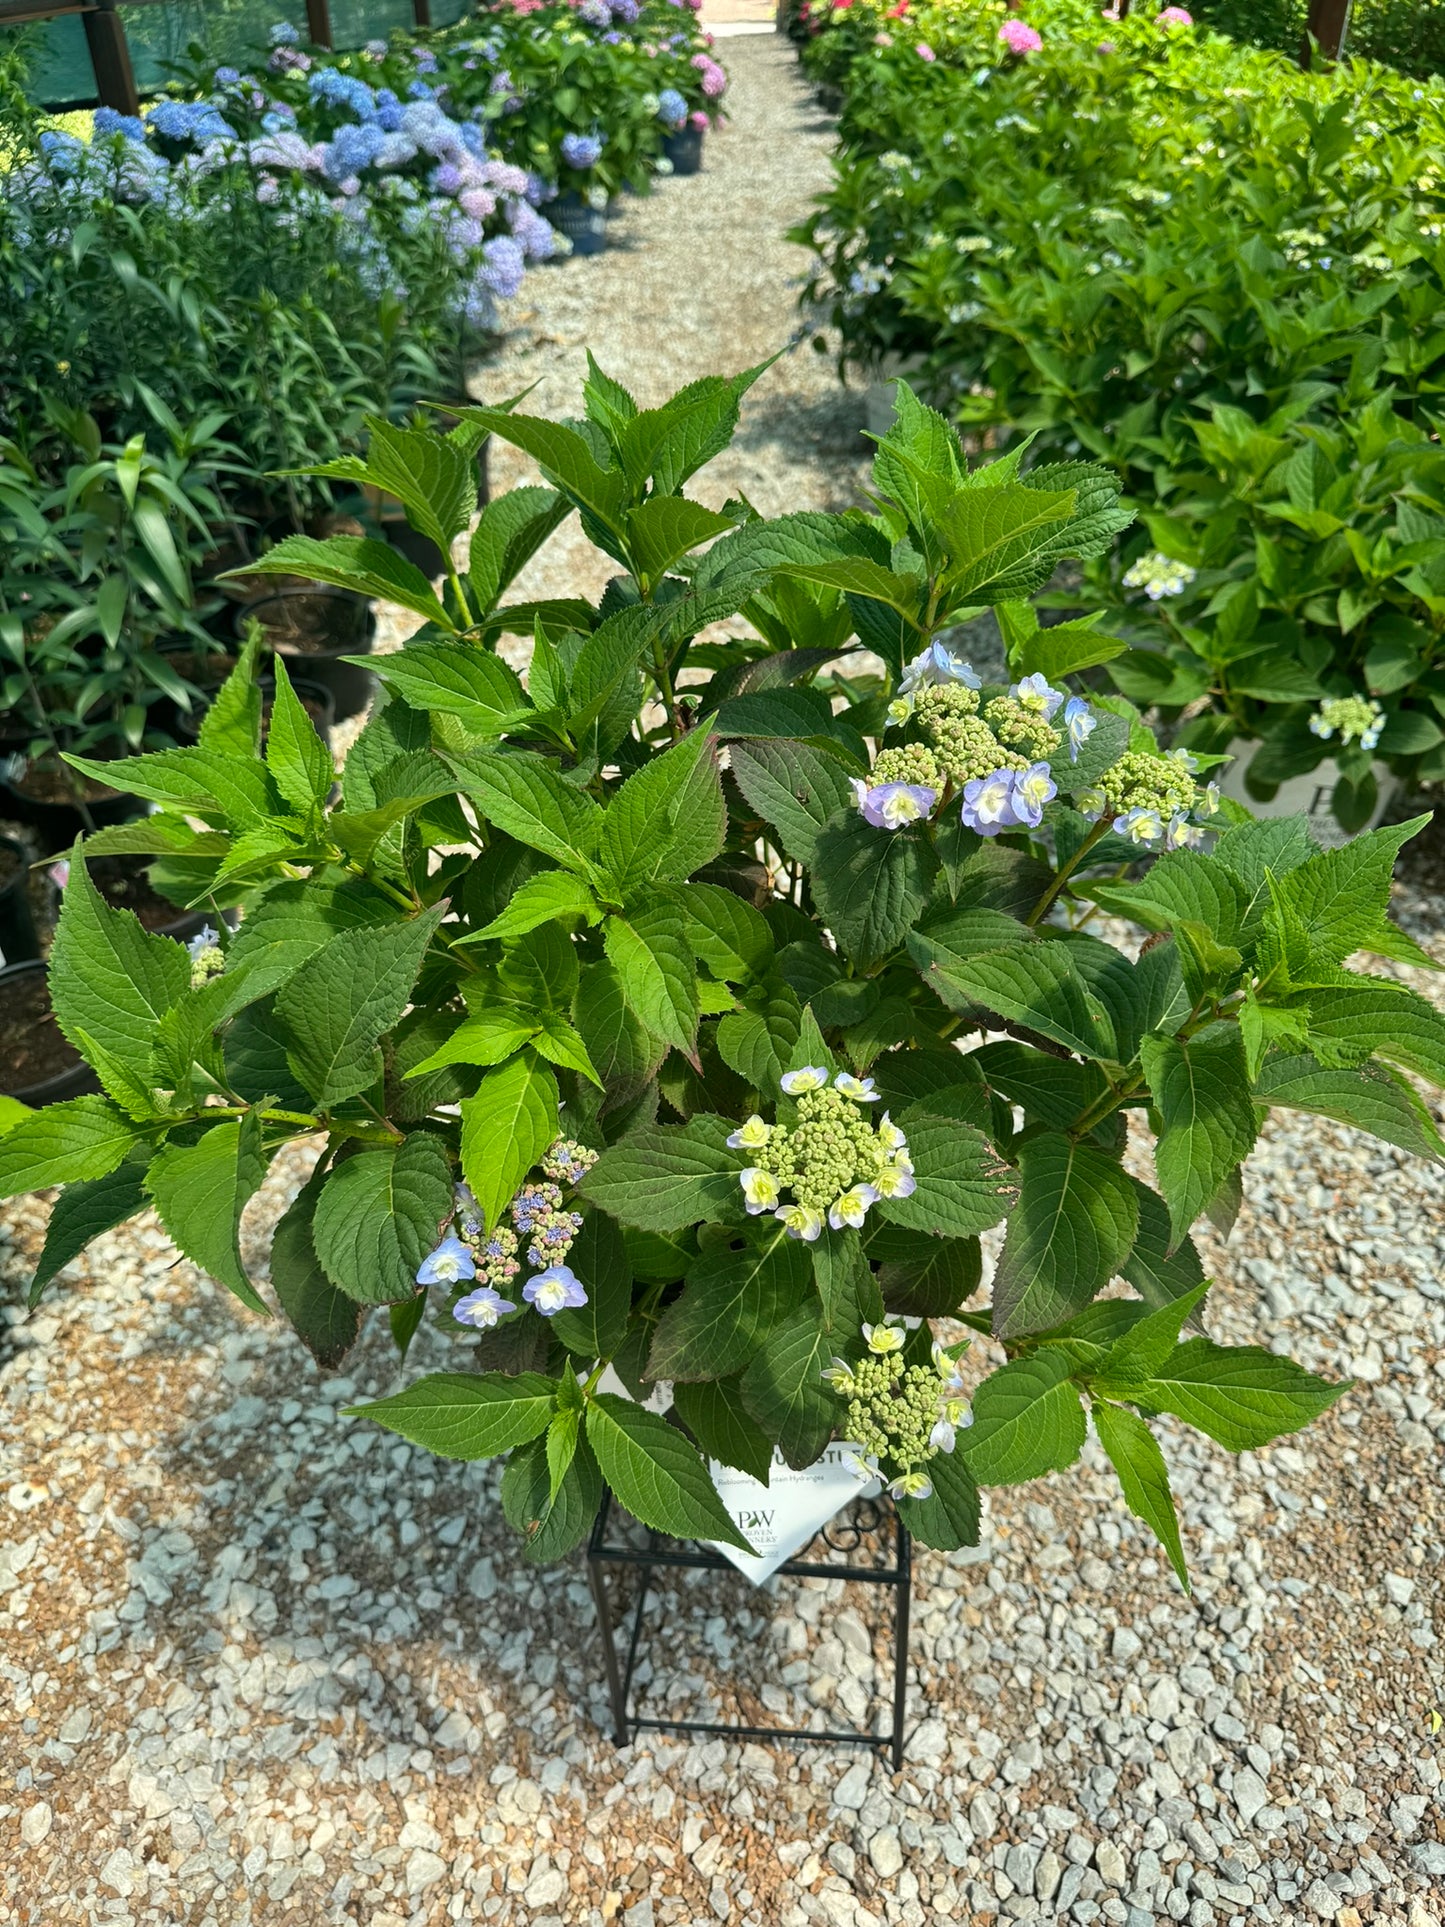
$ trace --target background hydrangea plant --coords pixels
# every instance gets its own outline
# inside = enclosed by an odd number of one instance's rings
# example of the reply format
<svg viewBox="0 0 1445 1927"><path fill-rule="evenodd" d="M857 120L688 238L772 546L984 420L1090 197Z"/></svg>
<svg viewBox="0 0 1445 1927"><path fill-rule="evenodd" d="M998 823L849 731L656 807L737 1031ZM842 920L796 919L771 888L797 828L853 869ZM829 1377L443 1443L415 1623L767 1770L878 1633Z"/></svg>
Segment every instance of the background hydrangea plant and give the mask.
<svg viewBox="0 0 1445 1927"><path fill-rule="evenodd" d="M1064 559L1097 556L1122 527L1116 483L1088 464L966 466L953 430L904 388L873 468L873 512L760 519L739 501L715 511L682 491L730 437L753 372L698 382L649 410L593 365L577 423L477 407L449 434L397 429L372 447L420 533L467 550L439 591L388 548L362 538L288 539L267 566L390 596L424 618L406 649L374 661L386 688L339 777L277 665L268 739L249 650L189 748L134 758L126 777L156 812L77 847L50 973L56 1015L105 1088L27 1118L0 1141L4 1191L61 1185L33 1294L94 1236L151 1203L181 1249L262 1316L273 1309L242 1265L236 1226L281 1145L321 1135L321 1159L276 1229L269 1271L276 1305L328 1368L383 1305L402 1351L429 1308L458 1362L360 1410L370 1419L450 1457L506 1457L502 1504L538 1559L561 1555L584 1535L606 1482L635 1515L662 1531L741 1542L706 1469L709 1458L766 1477L775 1451L801 1467L839 1436L932 1547L976 1538L980 1489L1067 1468L1093 1423L1132 1505L1185 1570L1155 1419L1167 1413L1240 1450L1304 1425L1341 1391L1271 1352L1212 1341L1193 1223L1232 1221L1243 1162L1273 1104L1341 1119L1428 1158L1445 1150L1410 1074L1445 1082L1445 1018L1401 985L1345 968L1355 953L1428 962L1385 913L1404 825L1315 853L1300 818L1259 823L1215 799L1188 759L1162 752L1128 700L1067 689L1122 648L1090 620L1040 629L1028 602ZM243 904L241 924L206 941L206 966L105 904L86 876L87 853L154 853L208 905ZM600 601L506 602L522 564L569 513L618 568ZM489 432L531 453L548 479L476 509L472 449ZM959 624L992 606L1008 644L1010 682L991 686L957 651ZM525 683L494 651L502 633L533 637ZM980 1233L1006 1227L985 1305ZM661 1379L675 1387L672 1422L640 1402ZM993 1370L975 1371L969 1345L987 1336ZM602 1388L609 1365L634 1398Z"/></svg>

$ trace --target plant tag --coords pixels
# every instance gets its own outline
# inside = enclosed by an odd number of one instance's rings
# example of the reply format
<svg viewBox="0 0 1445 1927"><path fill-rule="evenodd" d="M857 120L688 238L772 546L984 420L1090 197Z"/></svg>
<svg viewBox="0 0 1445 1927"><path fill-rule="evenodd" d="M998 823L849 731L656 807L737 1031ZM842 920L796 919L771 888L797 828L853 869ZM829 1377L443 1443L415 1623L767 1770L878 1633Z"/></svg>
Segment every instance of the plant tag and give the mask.
<svg viewBox="0 0 1445 1927"><path fill-rule="evenodd" d="M845 1458L859 1449L844 1442L832 1442L814 1464L801 1470L788 1466L776 1450L768 1485L764 1485L743 1472L711 1460L708 1465L721 1499L743 1536L757 1549L751 1556L727 1544L707 1542L731 1561L754 1585L761 1585L854 1498L879 1491L877 1480L862 1483Z"/></svg>

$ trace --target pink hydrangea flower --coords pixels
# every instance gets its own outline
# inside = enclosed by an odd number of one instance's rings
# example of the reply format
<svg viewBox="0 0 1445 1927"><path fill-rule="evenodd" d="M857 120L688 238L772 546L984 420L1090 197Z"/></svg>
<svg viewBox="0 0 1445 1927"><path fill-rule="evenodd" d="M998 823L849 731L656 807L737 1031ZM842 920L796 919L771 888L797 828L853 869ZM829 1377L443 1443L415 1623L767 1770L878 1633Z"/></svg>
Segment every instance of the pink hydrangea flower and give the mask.
<svg viewBox="0 0 1445 1927"><path fill-rule="evenodd" d="M999 30L999 39L1012 54L1021 57L1041 51L1043 44L1042 38L1036 30L1020 20L1011 19L1003 23Z"/></svg>
<svg viewBox="0 0 1445 1927"><path fill-rule="evenodd" d="M920 41L916 46L916 50L918 57L926 62L931 63L936 60L936 53L927 42Z"/></svg>
<svg viewBox="0 0 1445 1927"><path fill-rule="evenodd" d="M1177 26L1188 27L1193 25L1193 18L1184 8L1176 6L1168 6L1156 18L1156 25L1165 28Z"/></svg>

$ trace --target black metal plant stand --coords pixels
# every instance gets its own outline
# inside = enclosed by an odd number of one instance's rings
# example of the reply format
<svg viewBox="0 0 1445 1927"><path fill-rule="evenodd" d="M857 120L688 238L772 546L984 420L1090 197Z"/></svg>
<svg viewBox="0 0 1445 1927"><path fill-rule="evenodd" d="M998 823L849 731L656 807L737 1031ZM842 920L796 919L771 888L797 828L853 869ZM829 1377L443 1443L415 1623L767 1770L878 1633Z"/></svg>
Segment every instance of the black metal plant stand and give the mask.
<svg viewBox="0 0 1445 1927"><path fill-rule="evenodd" d="M632 1705L632 1688L653 1569L661 1567L736 1572L721 1554L696 1543L672 1540L647 1528L645 1547L609 1536L614 1501L606 1494L591 1533L587 1552L589 1579L599 1619L616 1745L627 1746L639 1729L675 1730L735 1738L867 1746L889 1753L895 1772L903 1763L910 1617L911 1537L896 1509L866 1498L855 1501L849 1511L823 1527L805 1551L821 1539L833 1551L855 1556L870 1536L882 1537L890 1513L893 1525L893 1563L847 1563L803 1557L791 1559L776 1568L779 1575L825 1577L893 1588L894 1600L894 1653L892 1726L886 1735L853 1728L804 1728L663 1717L638 1711ZM618 1650L619 1616L615 1616L606 1573L608 1565L642 1569L624 1658Z"/></svg>

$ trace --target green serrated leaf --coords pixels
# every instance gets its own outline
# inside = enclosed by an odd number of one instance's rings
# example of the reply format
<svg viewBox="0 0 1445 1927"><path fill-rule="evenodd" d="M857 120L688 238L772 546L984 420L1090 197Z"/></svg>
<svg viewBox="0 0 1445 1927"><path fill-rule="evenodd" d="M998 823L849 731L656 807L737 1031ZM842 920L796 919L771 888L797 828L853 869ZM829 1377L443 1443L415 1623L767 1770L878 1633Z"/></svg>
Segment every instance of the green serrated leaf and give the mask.
<svg viewBox="0 0 1445 1927"><path fill-rule="evenodd" d="M343 1409L344 1416L368 1418L440 1457L468 1461L495 1457L544 1433L557 1407L557 1381L529 1371L512 1376L501 1374L431 1374L393 1397Z"/></svg>
<svg viewBox="0 0 1445 1927"><path fill-rule="evenodd" d="M623 1506L645 1526L677 1538L722 1541L749 1553L752 1549L724 1507L696 1450L675 1427L625 1398L612 1394L595 1394L586 1411L586 1435L603 1475Z"/></svg>
<svg viewBox="0 0 1445 1927"><path fill-rule="evenodd" d="M439 1138L418 1130L398 1144L366 1149L341 1160L328 1172L313 1213L312 1236L316 1256L330 1282L360 1305L406 1302L416 1295L418 1267L435 1246L453 1207L451 1162Z"/></svg>

